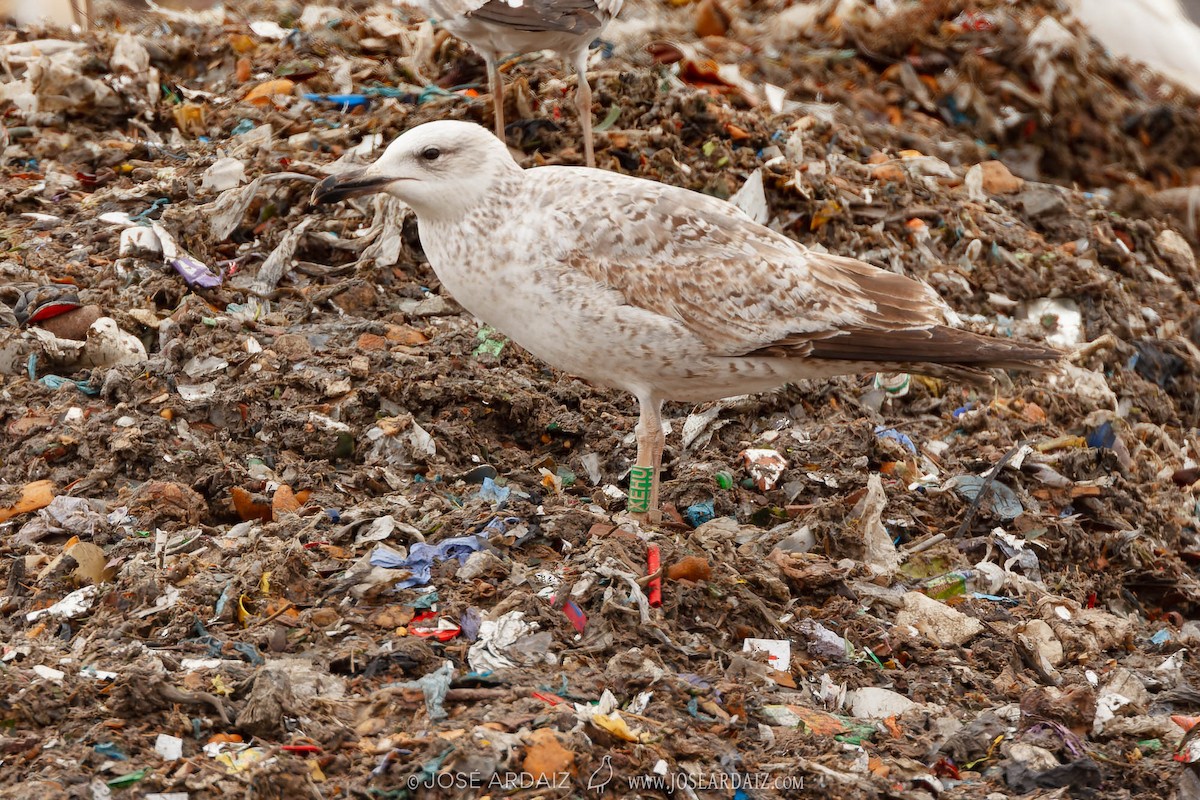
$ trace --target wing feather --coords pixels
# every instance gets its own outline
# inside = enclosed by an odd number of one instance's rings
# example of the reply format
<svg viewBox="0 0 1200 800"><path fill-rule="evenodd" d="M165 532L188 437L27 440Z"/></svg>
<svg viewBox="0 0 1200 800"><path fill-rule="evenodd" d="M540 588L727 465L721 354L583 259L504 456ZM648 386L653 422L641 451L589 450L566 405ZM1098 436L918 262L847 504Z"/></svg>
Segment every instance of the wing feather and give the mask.
<svg viewBox="0 0 1200 800"><path fill-rule="evenodd" d="M621 293L625 303L674 319L703 341L713 355L805 357L832 360L1001 366L1057 357L1057 350L978 335L948 326L948 308L927 284L849 258L814 252L755 222L726 201L667 185L640 181L615 173L586 172L588 190L604 195L605 203L592 206L577 203L582 174L574 168L548 167L530 171L543 173L541 207L557 209L558 225L571 226L580 233L558 255L566 265L600 284ZM601 210L612 217L600 224L586 216Z"/></svg>

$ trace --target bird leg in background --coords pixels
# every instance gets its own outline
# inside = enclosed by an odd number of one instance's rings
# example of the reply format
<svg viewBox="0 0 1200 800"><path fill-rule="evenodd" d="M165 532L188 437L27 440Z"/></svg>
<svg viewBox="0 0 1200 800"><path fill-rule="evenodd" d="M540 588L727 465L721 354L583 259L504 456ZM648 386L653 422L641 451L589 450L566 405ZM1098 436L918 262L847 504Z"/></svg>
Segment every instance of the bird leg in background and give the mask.
<svg viewBox="0 0 1200 800"><path fill-rule="evenodd" d="M656 398L639 398L639 419L635 431L638 448L635 466L631 469L628 499L628 510L639 522L655 524L661 522L661 513L658 508L659 482L659 472L666 435L662 431L661 413L662 401Z"/></svg>
<svg viewBox="0 0 1200 800"><path fill-rule="evenodd" d="M497 63L497 57L493 55L486 55L485 62L488 74L488 83L489 91L492 97L494 109L494 122L496 135L502 141L506 141L504 118L504 105L502 80Z"/></svg>
<svg viewBox="0 0 1200 800"><path fill-rule="evenodd" d="M592 94L587 75L587 64L589 51L585 49L577 56L573 67L577 76L576 104L578 111L583 134L586 166L595 168L595 162L592 125Z"/></svg>

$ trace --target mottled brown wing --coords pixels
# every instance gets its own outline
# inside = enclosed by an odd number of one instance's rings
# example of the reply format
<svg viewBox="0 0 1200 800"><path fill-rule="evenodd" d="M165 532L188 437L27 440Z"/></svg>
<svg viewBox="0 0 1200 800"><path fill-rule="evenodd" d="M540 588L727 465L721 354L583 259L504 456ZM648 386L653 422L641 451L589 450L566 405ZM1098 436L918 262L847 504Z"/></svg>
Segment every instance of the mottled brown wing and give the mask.
<svg viewBox="0 0 1200 800"><path fill-rule="evenodd" d="M604 203L609 220L586 219L591 207L570 196L580 173L569 168L543 168L549 173L543 206L559 206L562 215L578 215L579 241L562 255L568 266L621 293L626 303L675 319L704 341L714 354L730 356L759 355L879 362L1005 365L1029 358L1053 358L1055 351L971 334L947 326L946 306L928 285L849 258L811 252L786 237L757 224L727 202L668 185L640 182L615 173L586 173L598 192L620 201Z"/></svg>
<svg viewBox="0 0 1200 800"><path fill-rule="evenodd" d="M1005 368L1027 366L1026 361L1057 358L1058 352L1039 345L984 336L945 325L939 310L928 314L928 320L936 324L913 325L914 317L932 305L940 310L941 302L927 285L849 258L808 252L813 273L819 281L830 270L842 279L849 277L861 294L871 301L873 308L864 314L862 324L844 326L821 334L797 334L758 350L752 354L781 356L798 355L832 360L950 364Z"/></svg>

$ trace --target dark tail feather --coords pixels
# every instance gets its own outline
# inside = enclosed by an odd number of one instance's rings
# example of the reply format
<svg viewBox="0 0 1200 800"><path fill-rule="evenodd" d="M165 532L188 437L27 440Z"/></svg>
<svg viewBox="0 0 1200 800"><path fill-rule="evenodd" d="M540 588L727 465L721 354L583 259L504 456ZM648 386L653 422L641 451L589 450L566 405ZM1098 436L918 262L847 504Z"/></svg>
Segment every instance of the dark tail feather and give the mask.
<svg viewBox="0 0 1200 800"><path fill-rule="evenodd" d="M965 368L969 371L994 368L1044 371L1063 355L1059 350L1034 343L1015 341L986 336L947 326L938 326L934 328L884 331L859 329L847 331L827 338L811 340L808 357L835 360L938 365Z"/></svg>

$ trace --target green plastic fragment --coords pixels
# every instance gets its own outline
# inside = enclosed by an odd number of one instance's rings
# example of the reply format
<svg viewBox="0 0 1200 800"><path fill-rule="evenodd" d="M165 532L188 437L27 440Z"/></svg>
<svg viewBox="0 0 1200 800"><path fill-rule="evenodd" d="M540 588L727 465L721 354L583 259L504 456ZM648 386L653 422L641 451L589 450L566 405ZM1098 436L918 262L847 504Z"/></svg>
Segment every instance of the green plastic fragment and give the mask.
<svg viewBox="0 0 1200 800"><path fill-rule="evenodd" d="M107 786L114 789L128 788L144 779L149 772L148 767L143 769L115 778L107 782Z"/></svg>
<svg viewBox="0 0 1200 800"><path fill-rule="evenodd" d="M881 669L885 669L885 666L869 647L864 646L863 649L870 659L872 661ZM847 640L847 646L849 649L849 643Z"/></svg>
<svg viewBox="0 0 1200 800"><path fill-rule="evenodd" d="M505 345L507 339L495 329L485 325L477 332L477 339L481 342L471 354L477 358L484 356L495 358L499 356Z"/></svg>
<svg viewBox="0 0 1200 800"><path fill-rule="evenodd" d="M645 513L649 510L650 498L650 493L654 471L653 467L637 465L630 470L630 486L627 505L628 511L632 513Z"/></svg>
<svg viewBox="0 0 1200 800"><path fill-rule="evenodd" d="M847 732L842 734L835 735L835 740L845 743L860 745L865 741L869 741L876 732L876 727L872 724L864 724L860 723L856 724L851 722L847 724Z"/></svg>
<svg viewBox="0 0 1200 800"><path fill-rule="evenodd" d="M601 122L593 127L593 131L598 132L602 132L607 130L613 126L620 117L622 110L619 106L614 105L610 108L605 117Z"/></svg>

